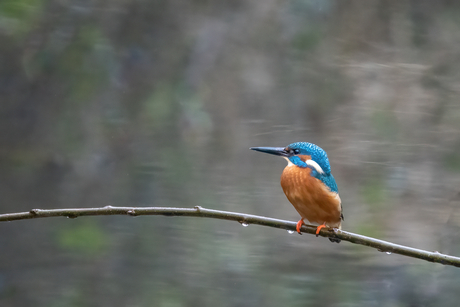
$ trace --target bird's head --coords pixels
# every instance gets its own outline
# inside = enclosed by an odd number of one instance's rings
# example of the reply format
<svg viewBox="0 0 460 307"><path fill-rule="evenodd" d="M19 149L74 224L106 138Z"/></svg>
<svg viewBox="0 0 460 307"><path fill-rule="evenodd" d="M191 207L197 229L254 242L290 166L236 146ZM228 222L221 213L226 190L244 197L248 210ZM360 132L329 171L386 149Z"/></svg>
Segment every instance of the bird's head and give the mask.
<svg viewBox="0 0 460 307"><path fill-rule="evenodd" d="M291 163L299 167L309 167L315 169L318 173L323 174L330 174L330 166L326 152L321 148L314 144L306 142L297 142L291 144L286 147L255 147L249 148L253 150L276 155L283 157L288 160L288 163Z"/></svg>

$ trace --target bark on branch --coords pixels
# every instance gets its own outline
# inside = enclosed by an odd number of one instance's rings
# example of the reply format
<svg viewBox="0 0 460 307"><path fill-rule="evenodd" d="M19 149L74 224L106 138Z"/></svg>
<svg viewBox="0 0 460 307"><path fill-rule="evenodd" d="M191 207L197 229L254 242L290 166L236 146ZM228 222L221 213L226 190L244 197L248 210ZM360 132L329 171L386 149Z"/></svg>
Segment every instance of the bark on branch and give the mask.
<svg viewBox="0 0 460 307"><path fill-rule="evenodd" d="M0 222L29 219L61 216L71 218L76 218L82 216L111 215L126 215L130 216L151 215L178 216L188 216L203 217L236 221L242 224L254 224L294 231L296 227L296 222L240 213L208 209L197 206L193 208L151 207L119 207L107 206L99 208L80 208L58 209L33 209L27 212L0 214ZM436 251L432 252L401 245L340 230L335 232L324 229L320 231L320 236L337 238L341 240L374 248L381 252L393 253L451 266L460 267L460 258L443 254ZM315 234L316 226L308 225L304 225L300 230L305 233Z"/></svg>

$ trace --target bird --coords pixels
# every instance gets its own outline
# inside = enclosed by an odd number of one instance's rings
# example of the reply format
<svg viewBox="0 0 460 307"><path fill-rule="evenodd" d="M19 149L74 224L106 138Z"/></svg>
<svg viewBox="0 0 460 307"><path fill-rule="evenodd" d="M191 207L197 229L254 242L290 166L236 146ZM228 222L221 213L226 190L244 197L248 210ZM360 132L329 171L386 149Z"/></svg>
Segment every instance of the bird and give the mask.
<svg viewBox="0 0 460 307"><path fill-rule="evenodd" d="M306 142L296 142L284 147L252 147L249 149L274 155L280 156L287 160L288 164L284 169L281 176L281 186L286 196L289 201L300 215L301 219L297 222L296 227L297 232L301 234L300 229L306 220L311 223L317 224L316 236L318 236L322 228L328 227L334 229L341 229L341 224L344 219L342 209L342 204L336 182L331 172L331 168L326 151L320 147L312 143ZM341 239L329 237L329 241L339 243Z"/></svg>

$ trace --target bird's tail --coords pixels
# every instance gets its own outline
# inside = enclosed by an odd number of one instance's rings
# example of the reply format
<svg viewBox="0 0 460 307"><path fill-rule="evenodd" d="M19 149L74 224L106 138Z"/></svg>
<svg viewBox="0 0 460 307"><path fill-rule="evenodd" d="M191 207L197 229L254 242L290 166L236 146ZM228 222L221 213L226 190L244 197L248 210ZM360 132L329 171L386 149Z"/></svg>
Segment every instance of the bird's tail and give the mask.
<svg viewBox="0 0 460 307"><path fill-rule="evenodd" d="M336 238L332 238L330 237L328 238L331 242L340 243L341 241L341 240Z"/></svg>

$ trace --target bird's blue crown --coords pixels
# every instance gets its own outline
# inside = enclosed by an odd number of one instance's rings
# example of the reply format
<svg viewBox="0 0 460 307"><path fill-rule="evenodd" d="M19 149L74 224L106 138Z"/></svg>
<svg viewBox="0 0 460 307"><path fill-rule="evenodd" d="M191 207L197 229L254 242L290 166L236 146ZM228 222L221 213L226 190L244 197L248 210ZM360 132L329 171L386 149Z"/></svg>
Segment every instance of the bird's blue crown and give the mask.
<svg viewBox="0 0 460 307"><path fill-rule="evenodd" d="M295 151L296 155L289 157L289 160L294 164L301 167L305 167L305 163L303 163L297 155L306 155L311 156L311 159L317 163L322 169L325 174L330 174L331 170L327 154L323 149L316 145L311 143L305 142L298 142L288 145L287 148Z"/></svg>

